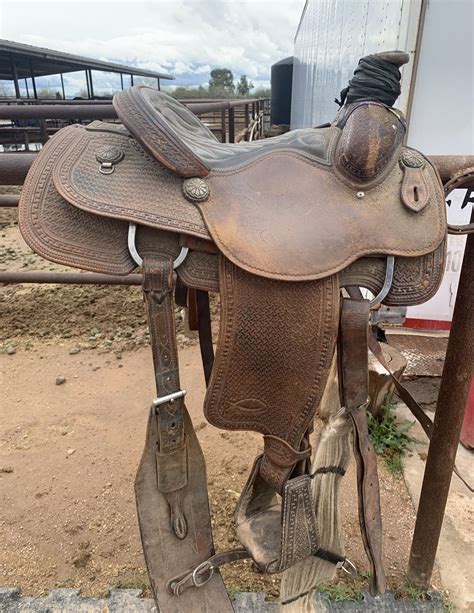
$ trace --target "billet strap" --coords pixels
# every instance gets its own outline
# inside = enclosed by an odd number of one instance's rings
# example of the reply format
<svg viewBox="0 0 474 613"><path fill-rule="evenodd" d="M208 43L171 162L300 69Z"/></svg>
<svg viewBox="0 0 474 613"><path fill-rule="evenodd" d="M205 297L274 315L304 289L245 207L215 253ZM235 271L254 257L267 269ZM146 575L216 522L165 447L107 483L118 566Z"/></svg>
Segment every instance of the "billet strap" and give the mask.
<svg viewBox="0 0 474 613"><path fill-rule="evenodd" d="M172 528L178 538L185 538L187 531L187 521L184 515L179 491L187 485L187 459L184 432L184 397L185 391L180 389L178 358L175 327L173 294L174 290L174 281L173 262L170 257L145 257L143 275L143 290L150 332L157 396L153 402L157 422L158 440L158 447L156 455L158 488L167 498L170 508Z"/></svg>
<svg viewBox="0 0 474 613"><path fill-rule="evenodd" d="M342 298L338 348L339 380L341 403L352 421L354 437L354 452L357 469L357 482L359 498L359 520L364 547L371 567L371 577L370 588L372 594L383 594L387 588L382 561L382 526L376 456L369 438L366 410L368 399L368 336L369 302L365 300L356 300L349 298Z"/></svg>
<svg viewBox="0 0 474 613"><path fill-rule="evenodd" d="M188 309L188 316L189 328L192 330L197 329L198 331L201 356L205 380L207 386L209 382L212 370L214 359L214 352L212 340L211 318L210 311L209 295L207 291L201 290L194 290L189 288L180 281L179 277L176 277L175 300L177 305ZM195 321L195 327L193 327L193 318ZM191 312L192 307L196 312ZM193 299L189 298L193 293Z"/></svg>

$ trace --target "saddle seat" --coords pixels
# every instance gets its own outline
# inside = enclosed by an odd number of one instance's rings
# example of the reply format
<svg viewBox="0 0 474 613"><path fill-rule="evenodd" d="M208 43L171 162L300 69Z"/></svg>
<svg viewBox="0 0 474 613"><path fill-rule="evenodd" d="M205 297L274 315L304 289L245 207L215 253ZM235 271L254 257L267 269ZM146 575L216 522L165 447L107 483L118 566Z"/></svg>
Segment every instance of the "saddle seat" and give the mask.
<svg viewBox="0 0 474 613"><path fill-rule="evenodd" d="M135 86L114 96L114 106L122 122L137 139L151 156L158 160L166 167L182 177L204 177L214 170L235 168L272 151L281 150L296 151L310 159L315 159L327 162L327 141L322 132L312 129L295 130L270 139L235 144L219 142L210 130L188 109L172 97L145 86Z"/></svg>

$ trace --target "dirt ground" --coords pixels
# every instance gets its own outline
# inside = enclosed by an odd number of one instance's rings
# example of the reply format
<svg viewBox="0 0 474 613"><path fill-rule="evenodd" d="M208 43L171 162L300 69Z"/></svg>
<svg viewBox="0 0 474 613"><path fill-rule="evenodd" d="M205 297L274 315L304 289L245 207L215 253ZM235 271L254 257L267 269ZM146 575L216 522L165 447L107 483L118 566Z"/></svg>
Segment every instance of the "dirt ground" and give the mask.
<svg viewBox="0 0 474 613"><path fill-rule="evenodd" d="M0 453L0 586L18 586L27 595L40 595L55 587L79 587L85 595L103 596L111 586L146 587L147 582L136 519L133 492L133 480L143 444L148 406L153 394L152 367L140 288L77 286L53 286L13 285L0 287L0 386L1 394ZM234 546L233 509L260 444L260 437L251 433L227 433L205 423L201 410L204 390L197 340L193 333L186 333L181 312L177 311L183 386L189 390L188 407L207 460L209 486L216 546L218 550ZM404 481L389 474L381 462L379 466L384 527L385 566L391 588L403 585L415 515ZM33 255L21 240L13 211L0 210L0 270L64 270ZM363 573L368 570L357 521L355 472L353 465L344 480L342 502L348 556ZM279 578L257 575L247 561L226 567L222 573L231 590L265 590L270 597L278 594Z"/></svg>

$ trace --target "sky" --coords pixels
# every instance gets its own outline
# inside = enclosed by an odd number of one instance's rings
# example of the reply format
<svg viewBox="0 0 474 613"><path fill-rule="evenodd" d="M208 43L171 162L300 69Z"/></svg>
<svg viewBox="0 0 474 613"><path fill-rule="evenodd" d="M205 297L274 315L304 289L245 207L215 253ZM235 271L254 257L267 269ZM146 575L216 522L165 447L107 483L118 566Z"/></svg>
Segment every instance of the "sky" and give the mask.
<svg viewBox="0 0 474 613"><path fill-rule="evenodd" d="M159 0L118 2L114 0L103 0L99 2L66 0L46 1L0 0L0 38L46 47L57 50L168 73L177 77L174 82L162 82L167 85L198 85L208 83L210 70L217 67L231 68L237 80L244 73L257 87L269 85L271 64L293 54L294 37L304 5L304 0L276 1L272 0L246 1L226 0ZM83 74L72 74L66 79L68 90L85 86ZM114 79L94 75L103 88ZM51 78L40 83L39 87L56 86Z"/></svg>

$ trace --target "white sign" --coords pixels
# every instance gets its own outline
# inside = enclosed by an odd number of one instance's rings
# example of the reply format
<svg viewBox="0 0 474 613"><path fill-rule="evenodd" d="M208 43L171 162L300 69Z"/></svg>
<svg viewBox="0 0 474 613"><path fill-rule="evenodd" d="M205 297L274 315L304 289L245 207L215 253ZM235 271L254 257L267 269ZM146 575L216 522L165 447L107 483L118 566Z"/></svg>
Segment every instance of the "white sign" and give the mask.
<svg viewBox="0 0 474 613"><path fill-rule="evenodd" d="M432 299L421 305L408 308L407 318L441 321L451 321L453 312L466 240L466 236L449 235L448 240L448 245L444 278L438 291ZM457 189L447 198L447 209L448 223L456 225L469 224L471 211L474 201L474 190Z"/></svg>

